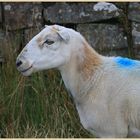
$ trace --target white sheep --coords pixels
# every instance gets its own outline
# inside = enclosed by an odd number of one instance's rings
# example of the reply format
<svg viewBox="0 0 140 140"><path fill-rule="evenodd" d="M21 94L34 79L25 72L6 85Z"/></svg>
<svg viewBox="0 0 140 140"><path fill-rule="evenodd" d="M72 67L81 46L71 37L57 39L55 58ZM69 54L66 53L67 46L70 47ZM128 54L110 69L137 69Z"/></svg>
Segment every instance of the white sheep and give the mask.
<svg viewBox="0 0 140 140"><path fill-rule="evenodd" d="M53 68L57 68L60 72L62 76L64 82L67 89L72 95L78 112L80 117L80 120L85 129L89 131L97 137L113 137L111 138L119 137L117 138L126 137L140 137L140 61L132 60L127 58L117 57L107 57L100 55L93 49L89 45L81 34L71 29L67 28L57 25L47 26L28 43L19 55L16 62L17 68L23 75L27 76L37 71L49 69Z"/></svg>

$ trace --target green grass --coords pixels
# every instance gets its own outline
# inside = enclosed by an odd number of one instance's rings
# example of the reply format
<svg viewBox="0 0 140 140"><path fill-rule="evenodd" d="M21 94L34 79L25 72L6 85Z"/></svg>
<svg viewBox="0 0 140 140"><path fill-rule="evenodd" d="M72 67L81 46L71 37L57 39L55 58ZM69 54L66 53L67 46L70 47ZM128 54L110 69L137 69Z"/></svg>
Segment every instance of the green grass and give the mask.
<svg viewBox="0 0 140 140"><path fill-rule="evenodd" d="M43 138L47 137L52 138L85 138L92 137L88 132L84 130L80 122L77 112L73 103L66 91L62 80L60 75L58 71L52 70L46 71L33 74L31 77L25 77L20 74L16 69L15 62L17 54L15 50L16 50L15 46L10 43L5 45L3 51L4 49L5 62L0 68L0 137L13 138Z"/></svg>

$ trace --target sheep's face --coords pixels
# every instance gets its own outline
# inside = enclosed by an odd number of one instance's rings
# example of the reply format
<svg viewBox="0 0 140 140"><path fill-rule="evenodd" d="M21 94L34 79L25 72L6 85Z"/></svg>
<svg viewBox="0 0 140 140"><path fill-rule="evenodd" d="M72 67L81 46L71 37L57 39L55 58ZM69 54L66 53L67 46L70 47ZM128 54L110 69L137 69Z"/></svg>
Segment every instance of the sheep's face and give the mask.
<svg viewBox="0 0 140 140"><path fill-rule="evenodd" d="M66 28L61 26L55 25L51 26L47 26L38 34L25 46L17 58L16 64L19 71L22 72L23 75L28 76L32 74L34 72L42 70L54 68L58 68L66 63L70 57L70 53L71 53L69 42L70 42L70 38L69 29Z"/></svg>

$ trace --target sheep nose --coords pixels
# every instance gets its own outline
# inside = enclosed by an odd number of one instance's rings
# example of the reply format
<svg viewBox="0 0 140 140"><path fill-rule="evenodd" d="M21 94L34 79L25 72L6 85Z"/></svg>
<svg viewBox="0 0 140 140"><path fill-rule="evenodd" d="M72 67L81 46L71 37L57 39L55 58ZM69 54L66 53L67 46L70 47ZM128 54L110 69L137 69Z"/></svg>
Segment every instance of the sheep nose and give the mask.
<svg viewBox="0 0 140 140"><path fill-rule="evenodd" d="M16 65L17 67L21 66L23 62L21 60L17 60Z"/></svg>

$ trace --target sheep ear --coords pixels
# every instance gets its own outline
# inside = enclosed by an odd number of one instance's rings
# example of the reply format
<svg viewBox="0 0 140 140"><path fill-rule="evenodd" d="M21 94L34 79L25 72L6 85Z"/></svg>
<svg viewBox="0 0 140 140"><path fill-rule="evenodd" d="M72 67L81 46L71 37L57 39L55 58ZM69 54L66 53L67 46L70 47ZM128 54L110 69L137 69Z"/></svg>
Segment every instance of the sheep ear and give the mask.
<svg viewBox="0 0 140 140"><path fill-rule="evenodd" d="M63 30L61 30L57 32L58 34L62 39L63 40L64 40L67 44L70 39L70 37L69 33Z"/></svg>

